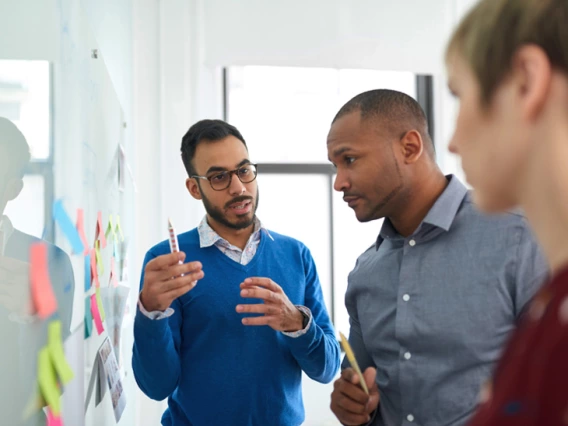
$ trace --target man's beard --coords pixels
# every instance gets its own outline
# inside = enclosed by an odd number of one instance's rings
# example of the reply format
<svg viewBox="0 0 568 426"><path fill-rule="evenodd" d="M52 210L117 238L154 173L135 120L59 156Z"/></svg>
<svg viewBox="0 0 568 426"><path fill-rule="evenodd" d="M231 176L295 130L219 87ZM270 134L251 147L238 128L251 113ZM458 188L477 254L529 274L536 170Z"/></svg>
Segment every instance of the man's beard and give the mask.
<svg viewBox="0 0 568 426"><path fill-rule="evenodd" d="M217 222L231 229L239 230L244 229L250 226L254 223L256 216L256 211L258 207L259 199L259 192L257 187L256 200L249 196L239 196L234 198L224 205L227 209L229 205L243 201L251 201L253 205L252 217L248 218L248 213L241 218L238 218L236 222L232 222L228 220L223 210L213 205L206 196L202 193L202 199L205 210L210 217Z"/></svg>

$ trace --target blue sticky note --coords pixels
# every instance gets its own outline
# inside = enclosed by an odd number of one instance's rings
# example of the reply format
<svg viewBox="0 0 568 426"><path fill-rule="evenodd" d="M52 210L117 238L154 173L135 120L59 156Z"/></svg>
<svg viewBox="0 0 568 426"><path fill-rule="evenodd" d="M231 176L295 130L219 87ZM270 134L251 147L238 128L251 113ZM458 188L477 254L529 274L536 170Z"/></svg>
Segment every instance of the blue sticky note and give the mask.
<svg viewBox="0 0 568 426"><path fill-rule="evenodd" d="M89 337L92 333L93 321L91 310L91 299L88 295L85 299L85 315L84 319L85 331L85 339Z"/></svg>
<svg viewBox="0 0 568 426"><path fill-rule="evenodd" d="M86 255L84 259L84 272L85 276L84 279L85 291L89 291L91 287L91 259L90 255Z"/></svg>
<svg viewBox="0 0 568 426"><path fill-rule="evenodd" d="M84 250L84 246L79 234L75 226L69 216L65 210L63 205L62 200L56 200L53 205L53 214L54 218L65 235L71 244L74 253L82 253Z"/></svg>

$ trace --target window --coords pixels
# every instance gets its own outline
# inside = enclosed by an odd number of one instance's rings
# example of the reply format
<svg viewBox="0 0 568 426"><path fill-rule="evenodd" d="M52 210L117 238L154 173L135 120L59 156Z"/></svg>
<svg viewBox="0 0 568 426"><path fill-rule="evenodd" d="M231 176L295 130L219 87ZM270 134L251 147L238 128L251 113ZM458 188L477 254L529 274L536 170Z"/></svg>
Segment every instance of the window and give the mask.
<svg viewBox="0 0 568 426"><path fill-rule="evenodd" d="M0 60L0 115L9 119L22 131L30 147L32 159L24 178L24 189L18 198L8 204L5 212L11 219L15 227L22 231L39 237L43 236L48 240L53 240L53 230L50 210L53 199L52 148L51 73L50 64L45 61Z"/></svg>

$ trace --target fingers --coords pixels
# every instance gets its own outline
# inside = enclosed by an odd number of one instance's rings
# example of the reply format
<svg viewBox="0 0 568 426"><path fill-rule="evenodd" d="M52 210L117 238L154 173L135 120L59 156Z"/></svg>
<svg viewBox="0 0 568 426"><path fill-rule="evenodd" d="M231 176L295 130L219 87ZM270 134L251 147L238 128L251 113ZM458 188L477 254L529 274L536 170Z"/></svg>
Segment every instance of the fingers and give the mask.
<svg viewBox="0 0 568 426"><path fill-rule="evenodd" d="M168 267L176 264L180 261L184 261L185 257L185 253L181 252L176 252L158 256L147 263L146 267L146 271L156 271L164 269Z"/></svg>
<svg viewBox="0 0 568 426"><path fill-rule="evenodd" d="M166 293L175 290L193 283L203 278L204 276L204 272L200 270L200 271L177 276L177 277L169 279L161 283L161 292ZM193 284L192 288L195 286Z"/></svg>
<svg viewBox="0 0 568 426"><path fill-rule="evenodd" d="M369 367L363 372L363 376L367 385L368 389L371 389L372 387L376 387L376 369L373 367Z"/></svg>
<svg viewBox="0 0 568 426"><path fill-rule="evenodd" d="M252 286L259 286L277 293L283 292L282 291L281 287L270 279L263 277L250 277L246 279L240 284L241 289L248 288Z"/></svg>
<svg viewBox="0 0 568 426"><path fill-rule="evenodd" d="M200 262L188 262L188 263L171 265L161 270L150 272L150 276L152 276L153 280L162 281L168 281L172 280L172 278L199 272L201 270L202 266Z"/></svg>
<svg viewBox="0 0 568 426"><path fill-rule="evenodd" d="M193 289L197 284L197 281L192 281L174 289L166 293L165 294L165 298L166 297L170 300L174 300L182 296Z"/></svg>
<svg viewBox="0 0 568 426"><path fill-rule="evenodd" d="M334 385L334 389L331 396L331 403L330 407L332 411L341 422L345 425L360 425L370 421L370 414L372 411L368 409L367 405L369 398L359 386L346 379L344 376L353 377L351 373L347 372L345 376L342 372L342 377L335 381Z"/></svg>
<svg viewBox="0 0 568 426"><path fill-rule="evenodd" d="M365 393L360 384L360 380L358 374L352 368L348 368L343 370L341 374L341 378L336 381L336 385L338 386L340 391L346 395L354 401L362 405L366 404L368 402L369 396Z"/></svg>
<svg viewBox="0 0 568 426"><path fill-rule="evenodd" d="M242 324L249 326L266 326L264 325L272 326L276 323L277 319L277 318L272 316L268 316L264 315L266 316L251 317L247 317L242 319Z"/></svg>
<svg viewBox="0 0 568 426"><path fill-rule="evenodd" d="M246 298L251 298L260 299L269 302L278 300L278 294L272 291L266 289L260 288L245 288L240 293L241 297Z"/></svg>
<svg viewBox="0 0 568 426"><path fill-rule="evenodd" d="M236 311L240 313L253 313L269 315L277 315L280 311L278 308L272 305L262 304L245 304L243 305L237 305Z"/></svg>

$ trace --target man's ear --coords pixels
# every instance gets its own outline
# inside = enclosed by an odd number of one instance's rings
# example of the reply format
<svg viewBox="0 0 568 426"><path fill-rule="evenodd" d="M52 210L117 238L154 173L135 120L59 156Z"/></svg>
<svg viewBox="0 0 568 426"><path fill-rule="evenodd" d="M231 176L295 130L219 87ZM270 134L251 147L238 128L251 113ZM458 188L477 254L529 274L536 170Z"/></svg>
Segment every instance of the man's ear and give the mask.
<svg viewBox="0 0 568 426"><path fill-rule="evenodd" d="M410 130L403 135L400 141L403 156L405 163L409 164L414 163L421 157L424 151L424 143L420 134L417 130Z"/></svg>
<svg viewBox="0 0 568 426"><path fill-rule="evenodd" d="M8 182L8 183L6 187L5 198L6 196L6 202L11 201L18 197L21 192L23 188L23 179L21 178L11 178Z"/></svg>
<svg viewBox="0 0 568 426"><path fill-rule="evenodd" d="M186 187L188 191L193 198L197 200L201 200L202 199L201 190L200 186L195 178L187 178L185 184L186 182Z"/></svg>

